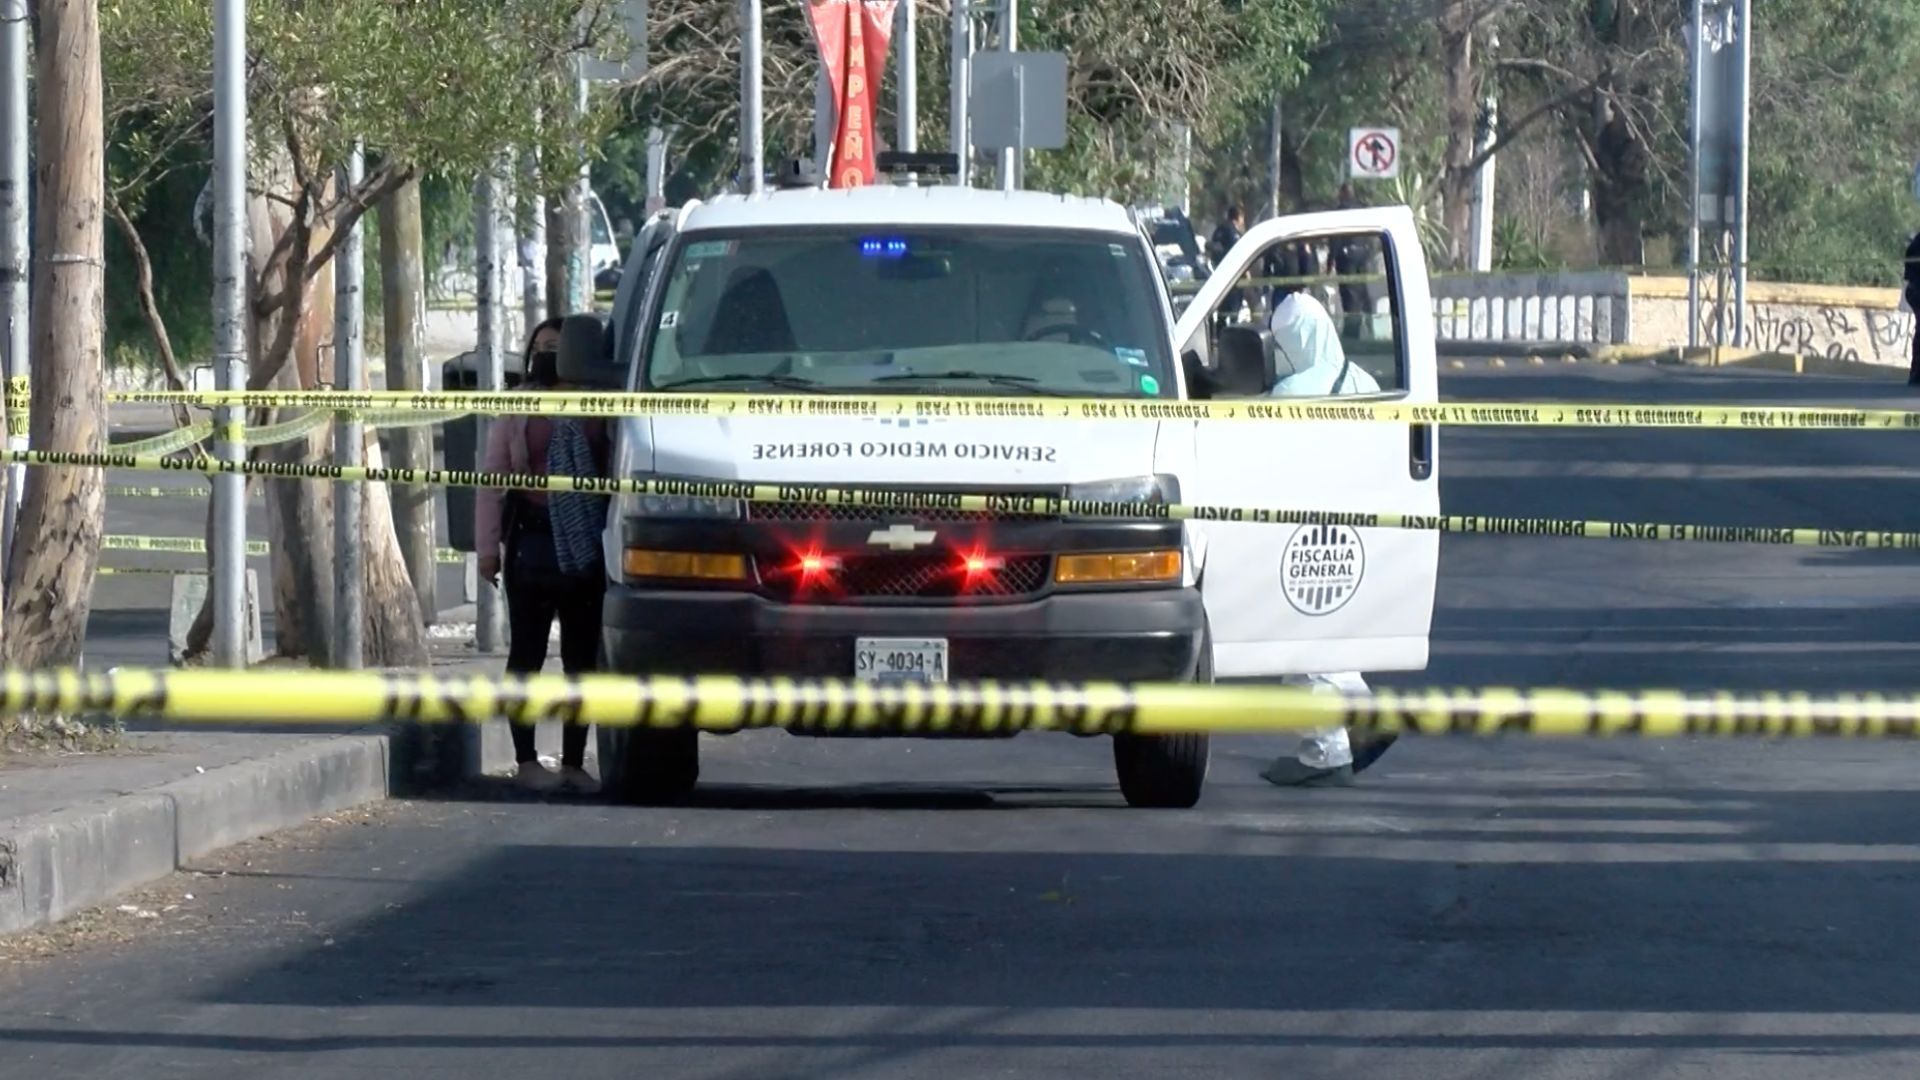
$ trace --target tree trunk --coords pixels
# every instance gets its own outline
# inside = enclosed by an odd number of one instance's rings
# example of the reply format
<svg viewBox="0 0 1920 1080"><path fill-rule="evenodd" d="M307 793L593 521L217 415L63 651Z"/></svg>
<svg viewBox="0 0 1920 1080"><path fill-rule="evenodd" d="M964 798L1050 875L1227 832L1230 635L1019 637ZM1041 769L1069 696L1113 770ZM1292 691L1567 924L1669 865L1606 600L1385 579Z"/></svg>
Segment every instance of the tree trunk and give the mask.
<svg viewBox="0 0 1920 1080"><path fill-rule="evenodd" d="M546 313L550 316L570 314L573 310L568 290L568 268L571 246L567 241L573 230L571 207L575 200L564 194L556 194L545 200L547 246L545 260Z"/></svg>
<svg viewBox="0 0 1920 1080"><path fill-rule="evenodd" d="M1305 209L1307 202L1306 195L1305 166L1300 153L1300 145L1297 138L1283 135L1281 154L1281 169L1282 191L1292 212L1299 212Z"/></svg>
<svg viewBox="0 0 1920 1080"><path fill-rule="evenodd" d="M386 378L388 389L418 391L428 389L424 367L424 317L423 240L420 186L415 180L391 195L379 214ZM391 516L405 569L417 599L418 610L426 623L437 621L436 504L434 489L416 485L392 486ZM393 429L387 437L396 467L432 469L435 427L409 426Z"/></svg>
<svg viewBox="0 0 1920 1080"><path fill-rule="evenodd" d="M429 665L428 646L421 604L397 539L390 496L385 483L369 483L356 486L362 500L362 523L366 539L366 611L364 664L370 667L423 668ZM368 466L381 467L383 458L378 439L369 431L364 452Z"/></svg>
<svg viewBox="0 0 1920 1080"><path fill-rule="evenodd" d="M333 601L332 484L324 481L273 480L265 487L276 617L275 653L289 657L306 657L322 667L330 662ZM256 323L251 365L263 364L286 319L296 320L291 357L264 389L311 389L333 381L331 349L321 347L332 339L332 289L315 287L318 277L303 286L295 303ZM250 199L249 226L253 234L251 250L263 257L292 223L289 209L258 194ZM332 434L324 428L306 437L253 452L260 460L298 464L323 463ZM261 277L261 265L253 265L251 301L283 286L287 275L305 272L305 259L297 258L283 269ZM256 188L290 193L294 185L283 154L270 163ZM325 243L331 230L327 221L314 222L313 249Z"/></svg>
<svg viewBox="0 0 1920 1080"><path fill-rule="evenodd" d="M1620 111L1612 105L1604 90L1597 95L1594 113L1595 134L1591 142L1594 164L1593 201L1600 265L1611 268L1638 267L1644 263L1644 215L1649 186L1647 174L1651 155Z"/></svg>
<svg viewBox="0 0 1920 1080"><path fill-rule="evenodd" d="M1479 115L1479 80L1474 66L1472 10L1466 0L1456 0L1442 14L1439 21L1439 48L1444 74L1444 101L1447 133L1441 177L1442 218L1450 265L1456 269L1466 266L1475 171L1469 167L1476 153Z"/></svg>
<svg viewBox="0 0 1920 1080"><path fill-rule="evenodd" d="M103 391L104 247L104 132L97 0L40 0L36 55L36 222L31 324L32 341L31 444L40 450L94 452L102 449L106 425ZM27 668L73 665L81 658L100 543L104 503L101 471L85 468L33 469L22 500L10 573L4 655L8 666Z"/></svg>

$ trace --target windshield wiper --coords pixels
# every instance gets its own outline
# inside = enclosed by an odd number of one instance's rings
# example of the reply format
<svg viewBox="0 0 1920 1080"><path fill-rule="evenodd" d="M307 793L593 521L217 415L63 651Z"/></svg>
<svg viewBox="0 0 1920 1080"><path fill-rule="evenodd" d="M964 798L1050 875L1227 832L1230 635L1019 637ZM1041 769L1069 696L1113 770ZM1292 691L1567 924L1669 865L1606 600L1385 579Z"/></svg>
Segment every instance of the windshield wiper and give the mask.
<svg viewBox="0 0 1920 1080"><path fill-rule="evenodd" d="M797 376L766 374L731 374L686 379L655 386L658 391L670 391L693 386L708 386L728 384L759 384L783 389L822 393L832 389L812 380Z"/></svg>
<svg viewBox="0 0 1920 1080"><path fill-rule="evenodd" d="M875 377L872 381L878 383L914 381L975 381L997 386L1020 389L1046 396L1068 396L1059 391L1040 386L1040 380L1031 376L963 370L936 372L903 372Z"/></svg>

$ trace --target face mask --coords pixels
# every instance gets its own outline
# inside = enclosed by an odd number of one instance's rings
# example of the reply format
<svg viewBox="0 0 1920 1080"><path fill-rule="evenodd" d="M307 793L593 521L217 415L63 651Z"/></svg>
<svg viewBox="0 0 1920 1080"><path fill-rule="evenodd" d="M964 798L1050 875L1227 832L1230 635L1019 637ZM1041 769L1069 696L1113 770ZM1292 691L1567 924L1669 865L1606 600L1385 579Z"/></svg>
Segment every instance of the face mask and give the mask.
<svg viewBox="0 0 1920 1080"><path fill-rule="evenodd" d="M529 364L528 380L530 384L538 386L552 386L558 383L557 364L557 351L539 351L532 354Z"/></svg>

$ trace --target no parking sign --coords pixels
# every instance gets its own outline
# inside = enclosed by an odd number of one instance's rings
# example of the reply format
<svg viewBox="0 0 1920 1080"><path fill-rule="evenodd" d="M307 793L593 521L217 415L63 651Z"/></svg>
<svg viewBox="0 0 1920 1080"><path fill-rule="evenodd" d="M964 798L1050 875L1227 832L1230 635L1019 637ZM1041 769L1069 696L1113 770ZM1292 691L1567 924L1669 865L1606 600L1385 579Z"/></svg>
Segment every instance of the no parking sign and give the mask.
<svg viewBox="0 0 1920 1080"><path fill-rule="evenodd" d="M1354 179L1392 179L1398 176L1400 167L1400 134L1397 128L1385 127L1362 127L1350 129L1349 171Z"/></svg>

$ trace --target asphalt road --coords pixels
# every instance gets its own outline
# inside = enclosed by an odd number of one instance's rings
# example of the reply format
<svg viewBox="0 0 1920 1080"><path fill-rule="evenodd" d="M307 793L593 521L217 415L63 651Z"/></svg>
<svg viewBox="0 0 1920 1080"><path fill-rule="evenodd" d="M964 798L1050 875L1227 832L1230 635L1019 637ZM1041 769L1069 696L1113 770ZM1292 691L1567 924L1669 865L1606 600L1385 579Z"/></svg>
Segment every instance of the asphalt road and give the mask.
<svg viewBox="0 0 1920 1080"><path fill-rule="evenodd" d="M1898 744L1403 742L1352 790L1277 790L1256 777L1284 739L1220 741L1207 800L1195 812L1133 813L1119 807L1104 742L1035 737L995 744L819 743L770 735L708 742L708 788L696 806L666 811L527 802L486 786L444 800L398 804L240 848L134 902L158 917L112 913L21 950L0 977L0 1058L9 1074L96 1077L523 1075L690 1077L1255 1076L1430 1078L1908 1077L1920 1073L1920 941L1906 918L1920 892L1920 751ZM1920 555L1449 536L1431 671L1402 681L1864 689L1912 686ZM1706 523L1914 528L1913 435L1457 431L1441 444L1449 511ZM1452 398L1910 402L1895 386L1619 368L1450 376Z"/></svg>

